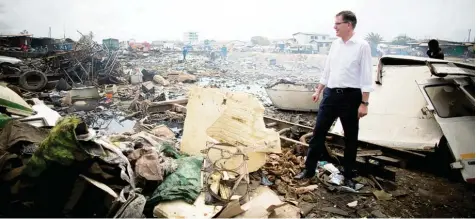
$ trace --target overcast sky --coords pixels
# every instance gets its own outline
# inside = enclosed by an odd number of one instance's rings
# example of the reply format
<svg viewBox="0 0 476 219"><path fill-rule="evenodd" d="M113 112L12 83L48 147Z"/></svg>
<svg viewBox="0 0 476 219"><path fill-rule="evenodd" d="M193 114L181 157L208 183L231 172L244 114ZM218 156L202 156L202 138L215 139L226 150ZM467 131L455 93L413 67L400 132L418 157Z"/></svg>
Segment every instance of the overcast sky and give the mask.
<svg viewBox="0 0 476 219"><path fill-rule="evenodd" d="M335 14L342 10L351 10L356 13L358 21L356 33L362 35L372 32L380 33L387 41L400 34L405 34L414 38L424 38L428 37L460 41L467 40L468 29L472 29L471 40L474 39L475 17L475 0L133 0L0 0L0 33L18 33L25 29L36 36L48 36L48 28L52 27L52 37L61 38L64 31L67 37L78 39L79 35L76 30L86 33L93 30L97 40L111 37L126 40L133 38L139 41L164 39L181 40L185 31L198 31L200 39L233 40L231 39L249 40L251 36L260 35L275 39L290 38L294 32L311 32L335 34L333 27Z"/></svg>

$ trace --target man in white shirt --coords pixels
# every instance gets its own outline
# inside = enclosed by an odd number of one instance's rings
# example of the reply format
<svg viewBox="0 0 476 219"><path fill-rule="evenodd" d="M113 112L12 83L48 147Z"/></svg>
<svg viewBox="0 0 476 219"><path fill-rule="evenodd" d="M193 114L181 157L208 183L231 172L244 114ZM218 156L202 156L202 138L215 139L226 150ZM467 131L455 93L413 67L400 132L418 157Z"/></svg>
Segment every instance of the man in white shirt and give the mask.
<svg viewBox="0 0 476 219"><path fill-rule="evenodd" d="M352 170L356 159L358 138L359 120L367 114L368 108L369 92L373 91L371 70L372 72L371 50L369 45L365 40L354 37L354 29L357 23L356 15L350 11L342 11L336 15L334 28L339 38L332 43L326 62L323 74L318 84L312 97L315 102L317 102L322 91L323 93L323 98L320 104L318 112L317 119L306 160L306 166L305 170L296 176L297 179L310 178L314 176L318 160L321 159L325 151L325 138L327 133L335 120L339 117L344 130L345 139L344 162L343 161L344 170L345 184L353 188L354 184L352 180Z"/></svg>

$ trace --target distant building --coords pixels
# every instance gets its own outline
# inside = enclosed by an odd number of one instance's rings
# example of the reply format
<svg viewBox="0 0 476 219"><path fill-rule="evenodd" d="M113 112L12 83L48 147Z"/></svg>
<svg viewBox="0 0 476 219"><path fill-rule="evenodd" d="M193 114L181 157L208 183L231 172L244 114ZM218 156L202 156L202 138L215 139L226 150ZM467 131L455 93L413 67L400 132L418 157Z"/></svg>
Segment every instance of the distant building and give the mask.
<svg viewBox="0 0 476 219"><path fill-rule="evenodd" d="M226 45L228 47L234 47L239 48L247 46L248 44L247 42L238 40L232 40L234 41L227 42Z"/></svg>
<svg viewBox="0 0 476 219"><path fill-rule="evenodd" d="M157 41L153 41L152 40L151 45L156 46L162 46L165 42L166 44L166 41L160 40L155 40Z"/></svg>
<svg viewBox="0 0 476 219"><path fill-rule="evenodd" d="M302 32L298 32L298 33L293 34L293 38L296 39L297 43L301 45L310 44L313 40L317 41L328 40L330 39L330 35L328 34L308 33Z"/></svg>
<svg viewBox="0 0 476 219"><path fill-rule="evenodd" d="M327 53L332 43L336 38L334 37L329 37L331 36L328 34L309 33L299 32L294 34L293 33L293 37L299 45L311 45L313 50L319 53Z"/></svg>
<svg viewBox="0 0 476 219"><path fill-rule="evenodd" d="M27 45L28 47L31 43L32 37L34 35L28 34L16 34L12 35L0 35L0 41L1 45L5 45L9 47L20 47L23 45Z"/></svg>
<svg viewBox="0 0 476 219"><path fill-rule="evenodd" d="M183 36L183 40L185 44L197 44L199 41L198 32L185 32Z"/></svg>
<svg viewBox="0 0 476 219"><path fill-rule="evenodd" d="M473 49L473 51L471 51L474 47L474 43L460 42L459 42L437 39L439 43L439 45L445 55L446 56L451 57L449 56L456 57L474 57ZM419 50L423 51L425 55L428 48L428 41L430 40L423 40L425 41L420 41L418 47L421 49Z"/></svg>
<svg viewBox="0 0 476 219"><path fill-rule="evenodd" d="M151 44L147 42L133 42L129 41L129 46L132 50L139 51L148 52L150 50L151 46Z"/></svg>

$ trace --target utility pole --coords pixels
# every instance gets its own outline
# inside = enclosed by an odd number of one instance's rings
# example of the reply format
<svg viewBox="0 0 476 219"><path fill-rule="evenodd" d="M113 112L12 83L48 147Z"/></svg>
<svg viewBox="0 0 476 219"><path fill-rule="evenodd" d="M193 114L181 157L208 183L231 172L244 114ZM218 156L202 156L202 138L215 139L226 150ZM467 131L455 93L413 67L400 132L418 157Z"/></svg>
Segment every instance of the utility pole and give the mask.
<svg viewBox="0 0 476 219"><path fill-rule="evenodd" d="M468 31L468 37L467 42L470 42L471 30L470 28Z"/></svg>
<svg viewBox="0 0 476 219"><path fill-rule="evenodd" d="M48 37L51 38L51 27L49 27L49 30Z"/></svg>

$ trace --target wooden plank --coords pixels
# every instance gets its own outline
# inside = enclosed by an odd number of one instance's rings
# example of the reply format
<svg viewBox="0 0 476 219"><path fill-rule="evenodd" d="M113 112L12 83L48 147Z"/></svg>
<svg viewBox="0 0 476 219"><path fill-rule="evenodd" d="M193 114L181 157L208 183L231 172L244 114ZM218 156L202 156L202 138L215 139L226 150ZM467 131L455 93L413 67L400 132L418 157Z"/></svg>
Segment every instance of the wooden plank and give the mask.
<svg viewBox="0 0 476 219"><path fill-rule="evenodd" d="M359 150L361 151L357 151L357 157L374 156L378 155L382 155L383 154L381 150Z"/></svg>
<svg viewBox="0 0 476 219"><path fill-rule="evenodd" d="M286 141L296 144L298 144L304 146L309 147L309 145L305 143L292 139L282 136L280 136L280 139Z"/></svg>
<svg viewBox="0 0 476 219"><path fill-rule="evenodd" d="M424 154L415 152L408 150L401 149L383 146L362 141L359 141L359 146L362 147L370 149L376 149L381 150L383 154L384 153L395 154L395 155L403 158L404 157L411 156L420 158L424 158L427 156ZM312 132L314 128L306 126L305 126L298 124L293 123L265 116L264 116L263 120L264 119L266 123L277 123L277 127L280 129L295 126L304 130L307 132ZM332 138L339 139L343 137L332 133L328 133L328 136L332 136Z"/></svg>
<svg viewBox="0 0 476 219"><path fill-rule="evenodd" d="M357 157L356 162L356 168L360 175L375 175L380 177L391 181L395 181L396 177L396 173L393 171L389 169L384 166L379 165L370 163L365 161L362 157ZM334 153L334 154L340 161L342 164L344 157L344 155L340 153Z"/></svg>
<svg viewBox="0 0 476 219"><path fill-rule="evenodd" d="M266 127L268 128L272 127L277 126L277 123L275 122L269 122L271 123L266 123Z"/></svg>
<svg viewBox="0 0 476 219"><path fill-rule="evenodd" d="M157 102L150 103L152 104L148 107L148 112L151 113L163 112L168 110L172 110L175 106L176 109L178 107L174 104L178 104L180 105L184 104L188 102L188 99L178 99L174 100L170 100Z"/></svg>
<svg viewBox="0 0 476 219"><path fill-rule="evenodd" d="M390 163L399 164L401 160L390 157L381 155L379 156L372 156L372 159L375 159L381 161Z"/></svg>
<svg viewBox="0 0 476 219"><path fill-rule="evenodd" d="M173 104L174 110L174 111L182 113L186 113L187 111L186 112L186 107L182 105L175 103Z"/></svg>

